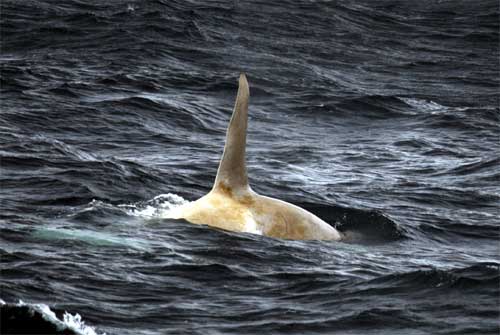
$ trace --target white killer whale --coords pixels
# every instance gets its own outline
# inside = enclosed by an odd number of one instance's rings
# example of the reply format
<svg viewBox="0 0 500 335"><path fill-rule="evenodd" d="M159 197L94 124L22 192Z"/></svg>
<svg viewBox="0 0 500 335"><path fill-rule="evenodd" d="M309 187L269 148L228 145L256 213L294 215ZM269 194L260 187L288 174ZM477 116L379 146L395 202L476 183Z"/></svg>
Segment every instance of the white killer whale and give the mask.
<svg viewBox="0 0 500 335"><path fill-rule="evenodd" d="M166 217L176 219L184 219L195 224L203 224L231 231L253 233L275 238L299 240L339 240L343 237L337 230L313 214L299 207L283 201L257 194L249 187L245 160L246 138L248 113L249 87L245 75L241 74L239 80L239 87L233 112L227 131L225 147L212 190L202 198L173 209Z"/></svg>

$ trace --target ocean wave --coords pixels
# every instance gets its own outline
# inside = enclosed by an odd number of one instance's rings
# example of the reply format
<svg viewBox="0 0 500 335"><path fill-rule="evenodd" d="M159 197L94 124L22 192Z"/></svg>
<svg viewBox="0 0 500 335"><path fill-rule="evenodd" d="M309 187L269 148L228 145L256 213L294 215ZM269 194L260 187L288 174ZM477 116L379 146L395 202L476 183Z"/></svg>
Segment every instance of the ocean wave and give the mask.
<svg viewBox="0 0 500 335"><path fill-rule="evenodd" d="M372 96L364 96L356 98L347 99L335 105L334 109L337 116L339 112L347 114L349 116L358 116L371 118L382 119L401 117L409 115L413 115L417 114L413 111L398 98L393 96L370 95Z"/></svg>
<svg viewBox="0 0 500 335"><path fill-rule="evenodd" d="M60 334L71 335L69 334L80 335L106 335L106 333L102 333L95 330L95 328L86 324L78 313L72 314L65 311L61 318L57 316L55 312L47 305L42 303L26 303L20 300L18 304L10 304L3 302L0 306L0 313L2 321L0 324L2 334L49 334L53 335Z"/></svg>
<svg viewBox="0 0 500 335"><path fill-rule="evenodd" d="M498 231L498 219L493 213L489 217L483 213L484 223L472 225L450 219L442 220L437 224L424 223L419 225L418 229L426 233L430 239L438 240L443 238L456 243L458 236L460 242L461 238L491 239L497 235Z"/></svg>
<svg viewBox="0 0 500 335"><path fill-rule="evenodd" d="M431 289L435 288L450 289L460 289L489 288L498 291L498 285L500 264L496 263L480 263L461 268L443 269L434 268L398 274L393 274L377 278L370 281L365 284L373 289L380 286L385 287L390 287L392 291L410 289Z"/></svg>
<svg viewBox="0 0 500 335"><path fill-rule="evenodd" d="M15 306L17 299L44 302L62 323L65 319L59 305L112 334L215 333L435 334L498 333L498 203L499 188L498 152L498 59L499 13L498 0L391 1L221 1L101 0L2 0L1 7L0 217L1 293L7 304L23 314L22 325L35 325L31 306ZM282 240L221 230L165 218L171 210L206 193L213 182L237 88L238 73L247 73L251 90L248 136L248 173L257 192L300 205L346 234L344 242Z"/></svg>
<svg viewBox="0 0 500 335"><path fill-rule="evenodd" d="M496 157L488 157L482 159L471 161L465 162L458 166L453 167L445 171L439 173L438 175L448 175L452 176L457 175L483 174L485 176L497 176L498 181L498 173L495 173L495 170L491 168L500 165L500 158Z"/></svg>

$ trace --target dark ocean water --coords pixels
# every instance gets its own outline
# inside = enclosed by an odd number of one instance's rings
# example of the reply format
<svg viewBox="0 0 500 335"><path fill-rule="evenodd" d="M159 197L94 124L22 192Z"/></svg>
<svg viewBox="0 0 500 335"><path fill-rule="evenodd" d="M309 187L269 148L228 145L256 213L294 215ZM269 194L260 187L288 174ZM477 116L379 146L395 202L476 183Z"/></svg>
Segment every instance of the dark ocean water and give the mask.
<svg viewBox="0 0 500 335"><path fill-rule="evenodd" d="M499 1L213 1L27 1L5 0L1 1L0 222L2 333L72 331L81 334L315 334L499 334L499 206L500 200ZM257 192L304 206L351 237L345 242L285 241L255 235L234 233L162 218L171 207L200 197L212 187L241 71L247 74L251 88L247 158L251 185Z"/></svg>

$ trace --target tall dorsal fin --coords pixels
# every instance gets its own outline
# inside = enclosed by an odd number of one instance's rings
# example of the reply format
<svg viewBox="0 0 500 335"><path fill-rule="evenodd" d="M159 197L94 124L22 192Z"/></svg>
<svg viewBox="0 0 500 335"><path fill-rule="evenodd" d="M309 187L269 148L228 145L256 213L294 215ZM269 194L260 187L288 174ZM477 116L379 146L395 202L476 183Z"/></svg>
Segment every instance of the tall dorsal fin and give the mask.
<svg viewBox="0 0 500 335"><path fill-rule="evenodd" d="M233 113L227 130L225 148L219 166L213 189L216 190L218 189L226 191L229 187L229 190L246 189L248 186L248 180L245 159L246 139L248 112L249 88L245 75L241 74L239 78L239 86Z"/></svg>

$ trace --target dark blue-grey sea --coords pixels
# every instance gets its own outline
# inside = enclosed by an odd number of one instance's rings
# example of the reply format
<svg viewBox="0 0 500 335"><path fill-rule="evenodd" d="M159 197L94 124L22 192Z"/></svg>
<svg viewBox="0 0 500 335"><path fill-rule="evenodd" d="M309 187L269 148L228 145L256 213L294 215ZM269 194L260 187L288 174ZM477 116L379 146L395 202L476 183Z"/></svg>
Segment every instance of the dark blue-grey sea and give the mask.
<svg viewBox="0 0 500 335"><path fill-rule="evenodd" d="M342 1L284 0L280 1L120 0L2 0L0 7L0 260L1 334L68 334L149 335L172 334L499 334L500 120L499 93L499 4L498 0ZM231 232L164 218L168 210L206 194L213 184L235 98L238 75L245 72L251 90L247 156L250 183L256 192L302 206L353 238L345 242L279 240L257 235Z"/></svg>

